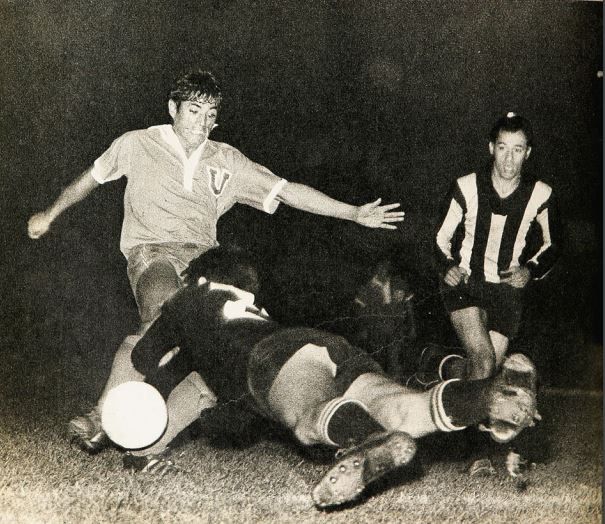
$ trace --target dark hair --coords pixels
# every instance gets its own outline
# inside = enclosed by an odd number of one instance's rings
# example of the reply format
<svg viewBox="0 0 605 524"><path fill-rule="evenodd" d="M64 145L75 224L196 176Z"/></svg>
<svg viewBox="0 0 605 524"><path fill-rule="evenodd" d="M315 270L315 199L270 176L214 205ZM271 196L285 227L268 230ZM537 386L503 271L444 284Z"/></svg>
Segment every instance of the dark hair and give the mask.
<svg viewBox="0 0 605 524"><path fill-rule="evenodd" d="M201 276L210 281L232 285L241 289L253 292L251 288L257 286L258 280L257 264L252 254L240 248L233 246L220 246L211 249L191 261L189 265L182 274L185 278L185 285L195 285Z"/></svg>
<svg viewBox="0 0 605 524"><path fill-rule="evenodd" d="M502 131L514 133L520 130L525 136L528 147L532 147L533 143L533 132L531 124L527 119L514 113L508 113L507 115L498 119L492 128L489 134L489 141L493 143L497 141L499 135Z"/></svg>
<svg viewBox="0 0 605 524"><path fill-rule="evenodd" d="M174 83L169 94L169 100L174 100L179 107L181 102L191 100L211 100L219 106L222 99L222 94L221 89L215 77L208 71L197 70L189 72L177 79Z"/></svg>

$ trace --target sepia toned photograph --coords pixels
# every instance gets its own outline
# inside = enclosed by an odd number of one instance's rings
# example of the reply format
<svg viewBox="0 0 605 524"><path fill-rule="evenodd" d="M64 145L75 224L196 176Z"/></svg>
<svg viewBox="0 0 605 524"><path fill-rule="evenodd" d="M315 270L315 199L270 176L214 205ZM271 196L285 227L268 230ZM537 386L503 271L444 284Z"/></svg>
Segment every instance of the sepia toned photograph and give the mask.
<svg viewBox="0 0 605 524"><path fill-rule="evenodd" d="M0 212L3 278L0 285L0 523L503 523L596 524L602 522L603 344L603 5L601 1L398 0L0 0Z"/></svg>

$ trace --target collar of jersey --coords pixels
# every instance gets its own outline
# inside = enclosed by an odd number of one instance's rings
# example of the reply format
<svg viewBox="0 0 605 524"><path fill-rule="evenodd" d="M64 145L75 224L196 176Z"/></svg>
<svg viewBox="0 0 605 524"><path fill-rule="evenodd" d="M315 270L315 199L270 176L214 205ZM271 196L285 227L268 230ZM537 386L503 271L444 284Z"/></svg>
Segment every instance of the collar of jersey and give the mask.
<svg viewBox="0 0 605 524"><path fill-rule="evenodd" d="M194 161L196 165L208 141L207 137L191 155L188 159L184 149L179 140L171 124L166 124L164 125L158 126L160 130L160 134L163 140L174 149L185 162L190 162Z"/></svg>
<svg viewBox="0 0 605 524"><path fill-rule="evenodd" d="M246 311L250 311L250 316L256 318L263 320L270 320L270 317L267 311L263 308L259 309L255 304L255 295L251 293L231 285L223 284L209 281L203 276L198 279L198 286L207 285L209 291L216 291L214 290L226 291L234 294L240 303L244 305Z"/></svg>
<svg viewBox="0 0 605 524"><path fill-rule="evenodd" d="M235 294L238 299L243 301L247 306L254 306L255 298L254 294L231 285L213 282L208 280L202 275L198 280L197 285L200 286L207 284L209 291L219 290L223 291L227 291Z"/></svg>

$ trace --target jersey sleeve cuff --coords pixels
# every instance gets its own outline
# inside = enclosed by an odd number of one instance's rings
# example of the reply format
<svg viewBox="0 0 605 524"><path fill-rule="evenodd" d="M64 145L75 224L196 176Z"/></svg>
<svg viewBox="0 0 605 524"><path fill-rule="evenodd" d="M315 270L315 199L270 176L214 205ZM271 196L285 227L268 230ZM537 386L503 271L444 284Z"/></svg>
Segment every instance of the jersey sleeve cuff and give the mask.
<svg viewBox="0 0 605 524"><path fill-rule="evenodd" d="M276 197L283 188L287 183L287 180L281 178L273 187L263 202L263 209L267 214L273 214L279 206L279 202Z"/></svg>
<svg viewBox="0 0 605 524"><path fill-rule="evenodd" d="M459 264L458 263L455 259L447 258L445 258L440 260L440 268L444 275L445 274L449 271L449 269Z"/></svg>
<svg viewBox="0 0 605 524"><path fill-rule="evenodd" d="M90 173L92 177L96 182L100 184L104 184L107 180L102 176L101 171L98 165L99 160L97 159L94 163Z"/></svg>
<svg viewBox="0 0 605 524"><path fill-rule="evenodd" d="M530 261L526 263L526 266L530 273L531 278L534 279L539 279L544 275L542 275L538 264L534 262Z"/></svg>

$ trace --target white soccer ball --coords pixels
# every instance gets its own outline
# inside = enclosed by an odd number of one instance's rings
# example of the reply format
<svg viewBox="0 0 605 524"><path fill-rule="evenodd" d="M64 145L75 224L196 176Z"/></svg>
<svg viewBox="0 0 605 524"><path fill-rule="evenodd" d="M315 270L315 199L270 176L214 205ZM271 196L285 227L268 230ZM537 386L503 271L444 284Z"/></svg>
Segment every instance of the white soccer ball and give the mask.
<svg viewBox="0 0 605 524"><path fill-rule="evenodd" d="M138 449L150 446L160 438L164 432L168 421L168 416L166 404L160 393L152 385L142 382L130 381L119 385L110 390L103 405L101 416L102 427L112 441L116 444L126 449Z"/></svg>

